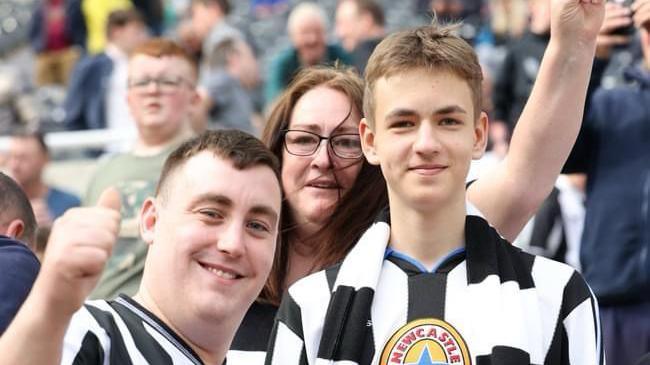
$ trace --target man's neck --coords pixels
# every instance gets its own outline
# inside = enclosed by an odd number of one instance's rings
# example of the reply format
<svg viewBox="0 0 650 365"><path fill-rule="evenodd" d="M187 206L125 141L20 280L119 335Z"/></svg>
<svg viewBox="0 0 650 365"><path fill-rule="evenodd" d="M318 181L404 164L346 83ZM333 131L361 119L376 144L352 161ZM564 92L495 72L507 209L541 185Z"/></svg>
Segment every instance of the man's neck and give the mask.
<svg viewBox="0 0 650 365"><path fill-rule="evenodd" d="M174 331L200 358L207 365L222 365L224 361L229 347L232 341L232 336L223 336L224 333L234 333L237 328L228 329L222 324L213 324L196 320L189 324L185 323L173 323L161 310L145 288L141 286L139 292L132 298L137 302L156 316L161 321Z"/></svg>
<svg viewBox="0 0 650 365"><path fill-rule="evenodd" d="M422 211L414 209L396 199L391 199L390 204L391 228L390 241L391 247L416 259L427 267L431 267L443 256L454 249L464 246L464 232L466 211L465 200L457 199L449 203L442 203L433 210Z"/></svg>

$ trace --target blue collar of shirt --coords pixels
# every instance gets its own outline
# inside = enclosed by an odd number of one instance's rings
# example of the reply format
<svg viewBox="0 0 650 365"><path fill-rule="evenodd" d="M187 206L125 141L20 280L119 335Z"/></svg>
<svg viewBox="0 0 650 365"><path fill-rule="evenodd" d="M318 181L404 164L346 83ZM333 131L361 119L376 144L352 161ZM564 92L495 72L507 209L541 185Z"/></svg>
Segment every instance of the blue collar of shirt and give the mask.
<svg viewBox="0 0 650 365"><path fill-rule="evenodd" d="M408 262L418 268L421 272L426 273L435 273L437 269L450 259L461 253L465 252L465 247L460 247L451 251L447 254L439 259L433 266L430 270L426 268L423 264L416 259L404 253L398 251L390 247L387 247L385 252L384 259L386 259L391 256L395 257Z"/></svg>

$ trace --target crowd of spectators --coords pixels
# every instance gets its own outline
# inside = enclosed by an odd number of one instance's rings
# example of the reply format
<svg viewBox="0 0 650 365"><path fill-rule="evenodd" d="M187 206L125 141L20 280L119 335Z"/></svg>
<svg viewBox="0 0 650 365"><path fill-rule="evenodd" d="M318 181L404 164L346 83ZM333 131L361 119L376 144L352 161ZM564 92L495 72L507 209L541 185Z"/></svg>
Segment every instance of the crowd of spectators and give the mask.
<svg viewBox="0 0 650 365"><path fill-rule="evenodd" d="M6 172L25 193L38 226L28 244L41 255L52 222L70 207L95 204L104 188L115 186L122 196L122 226L114 253L91 298L113 298L119 293L134 294L140 283L147 247L139 238L136 217L144 199L153 194L159 172L168 153L192 135L207 130L233 128L260 136L279 97L300 70L318 65L346 65L361 75L374 48L388 34L396 30L429 23L434 17L443 22L462 21L456 32L476 49L484 74L483 109L490 116L488 155L470 175L479 176L492 160L505 159L514 127L531 93L550 38L550 0L320 0L316 2L295 0L3 0L0 4L0 171ZM609 363L630 365L650 348L650 171L647 98L650 85L650 0L636 0L631 8L610 3L598 40L583 126L575 148L551 195L515 243L529 251L569 263L581 271L600 302ZM72 157L96 160L97 168L85 190L78 196L47 183L42 174L48 164L71 156L46 145L48 133L112 129L124 138L98 149L74 152ZM2 240L21 239L8 228L3 227ZM144 71L161 70L158 78L147 77Z"/></svg>

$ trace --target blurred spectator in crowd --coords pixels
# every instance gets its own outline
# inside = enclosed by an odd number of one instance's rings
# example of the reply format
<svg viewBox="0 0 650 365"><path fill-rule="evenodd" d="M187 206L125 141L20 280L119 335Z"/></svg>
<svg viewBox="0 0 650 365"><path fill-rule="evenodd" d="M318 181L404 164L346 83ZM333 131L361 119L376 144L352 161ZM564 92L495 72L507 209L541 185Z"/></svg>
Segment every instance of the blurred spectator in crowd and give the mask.
<svg viewBox="0 0 650 365"><path fill-rule="evenodd" d="M193 59L176 43L163 39L151 39L134 50L129 60L127 102L135 121L138 133L136 144L130 152L112 155L100 163L89 183L84 205L94 205L103 191L109 187L117 188L122 199L122 219L120 235L102 276L92 295L96 298L112 298L121 293L134 295L140 282L147 247L139 237L137 218L144 199L152 195L164 161L171 151L192 135L189 121L192 110L200 101L195 89L197 73Z"/></svg>
<svg viewBox="0 0 650 365"><path fill-rule="evenodd" d="M463 21L459 31L459 35L471 44L479 33L483 22L483 18L481 13L483 6L484 0L420 0L417 6L420 10L421 14L425 14L428 16L435 15L438 20L443 23Z"/></svg>
<svg viewBox="0 0 650 365"><path fill-rule="evenodd" d="M258 66L251 49L243 39L236 37L234 38L226 38L216 45L211 54L206 55L207 72L201 79L201 91L204 95L202 99L205 103L208 110L209 120L208 129L233 128L254 134L258 134L252 123L254 112L253 101L249 93L259 82L259 73Z"/></svg>
<svg viewBox="0 0 650 365"><path fill-rule="evenodd" d="M494 116L490 126L490 135L498 140L504 137L509 141L509 137L530 93L538 71L541 59L548 43L550 27L550 9L548 0L528 0L531 15L529 27L523 36L509 44L505 58L495 76L493 95ZM611 48L629 42L629 37L613 34L614 30L631 23L630 10L609 2L606 7L606 16L597 40L596 59L592 72L592 79L590 86L589 98L592 90L598 86L606 67Z"/></svg>
<svg viewBox="0 0 650 365"><path fill-rule="evenodd" d="M521 113L531 91L539 69L540 63L550 37L550 4L548 0L528 0L530 12L530 24L523 36L508 45L506 57L495 75L493 95L494 119L490 128L506 132L510 135Z"/></svg>
<svg viewBox="0 0 650 365"><path fill-rule="evenodd" d="M134 6L143 16L145 22L150 33L156 36L160 36L163 32L164 14L164 0L132 0Z"/></svg>
<svg viewBox="0 0 650 365"><path fill-rule="evenodd" d="M134 4L129 0L82 0L82 11L84 16L87 29L87 51L92 54L102 52L107 42L107 33L106 31L109 15L116 10L124 10L132 8Z"/></svg>
<svg viewBox="0 0 650 365"><path fill-rule="evenodd" d="M281 14L285 12L289 8L288 0L251 0L250 4L252 12L255 17L259 19Z"/></svg>
<svg viewBox="0 0 650 365"><path fill-rule="evenodd" d="M33 248L33 242L35 238L36 224L35 218L28 199L20 187L8 176L0 172L0 223L0 337L5 330L26 298L37 276L40 266L39 261L29 247Z"/></svg>
<svg viewBox="0 0 650 365"><path fill-rule="evenodd" d="M305 2L297 5L290 13L287 24L287 29L292 45L274 57L268 70L265 88L265 100L268 106L278 96L291 81L296 73L302 68L320 64L332 64L337 61L351 65L353 60L339 45L327 45L326 40L327 19L323 9L315 3Z"/></svg>
<svg viewBox="0 0 650 365"><path fill-rule="evenodd" d="M30 201L39 226L50 226L54 220L60 216L68 209L80 205L79 199L75 196L52 186L48 186L43 179L43 172L49 160L49 153L42 134L35 132L31 133L16 133L10 138L8 146L8 156L6 164L7 171L23 190Z"/></svg>
<svg viewBox="0 0 650 365"><path fill-rule="evenodd" d="M191 7L191 36L201 42L201 55L205 57L212 54L216 46L226 39L236 37L244 39L244 34L227 22L226 18L232 8L228 0L192 0Z"/></svg>
<svg viewBox="0 0 650 365"><path fill-rule="evenodd" d="M375 47L383 38L385 34L385 18L382 6L374 0L343 0L338 3L336 11L336 22L335 31L343 47L352 57L353 64L362 75L368 59Z"/></svg>
<svg viewBox="0 0 650 365"><path fill-rule="evenodd" d="M36 56L35 63L35 81L38 86L42 86L50 84L66 84L73 68L85 47L86 37L86 27L81 8L81 0L42 0L33 13L29 33L32 48Z"/></svg>
<svg viewBox="0 0 650 365"><path fill-rule="evenodd" d="M71 79L65 103L65 122L66 128L71 130L102 129L124 130L135 136L135 124L126 103L128 57L135 47L142 43L147 37L144 23L139 13L133 9L113 11L109 16L106 31L109 40L104 52L84 58L78 64Z"/></svg>
<svg viewBox="0 0 650 365"><path fill-rule="evenodd" d="M20 125L21 120L19 116L18 102L21 92L19 85L20 85L19 78L16 74L16 68L10 67L0 66L0 135L5 135L11 133L16 126Z"/></svg>
<svg viewBox="0 0 650 365"><path fill-rule="evenodd" d="M496 44L502 44L512 39L518 38L526 31L528 24L528 10L527 1L517 0L489 0L490 18L490 24L492 35Z"/></svg>
<svg viewBox="0 0 650 365"><path fill-rule="evenodd" d="M526 246L528 252L553 259L557 261L566 263L580 271L579 257L580 253L580 243L582 236L585 212L585 191L586 178L584 174L569 174L559 176L554 188L533 218L530 237Z"/></svg>
<svg viewBox="0 0 650 365"><path fill-rule="evenodd" d="M642 63L627 69L626 75L631 84L610 89L604 88L597 90L591 99L579 138L564 171L587 173L587 191L585 224L581 245L581 265L584 276L598 298L602 323L604 346L608 364L633 365L642 355L650 350L650 128L647 106L650 95L650 0L636 0L632 6L634 24L639 28L640 42L644 58Z"/></svg>

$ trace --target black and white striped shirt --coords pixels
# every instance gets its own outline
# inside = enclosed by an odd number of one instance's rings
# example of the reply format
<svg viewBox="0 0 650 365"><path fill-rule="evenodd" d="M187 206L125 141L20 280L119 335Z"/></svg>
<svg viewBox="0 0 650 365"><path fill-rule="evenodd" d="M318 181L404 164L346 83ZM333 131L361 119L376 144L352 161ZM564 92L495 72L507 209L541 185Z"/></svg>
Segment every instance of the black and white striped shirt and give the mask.
<svg viewBox="0 0 650 365"><path fill-rule="evenodd" d="M74 314L65 336L62 360L61 364L101 364L105 365L150 364L173 365L189 364L194 365L203 364L198 355L170 328L150 312L129 297L122 295L112 301L98 300L88 302L78 311Z"/></svg>
<svg viewBox="0 0 650 365"><path fill-rule="evenodd" d="M509 244L482 218L468 214L465 227L466 247L448 256L433 272L424 271L410 260L386 252L390 231L388 213L384 212L377 222L367 231L342 264L306 277L291 287L280 308L273 331L266 363L272 365L313 364L542 364L576 364L595 365L604 363L597 302L581 275L569 266L547 259L528 254Z"/></svg>
<svg viewBox="0 0 650 365"><path fill-rule="evenodd" d="M260 365L264 364L268 342L270 337L278 307L267 303L262 303L255 301L247 312L241 324L236 333L230 348L227 354L227 365Z"/></svg>

